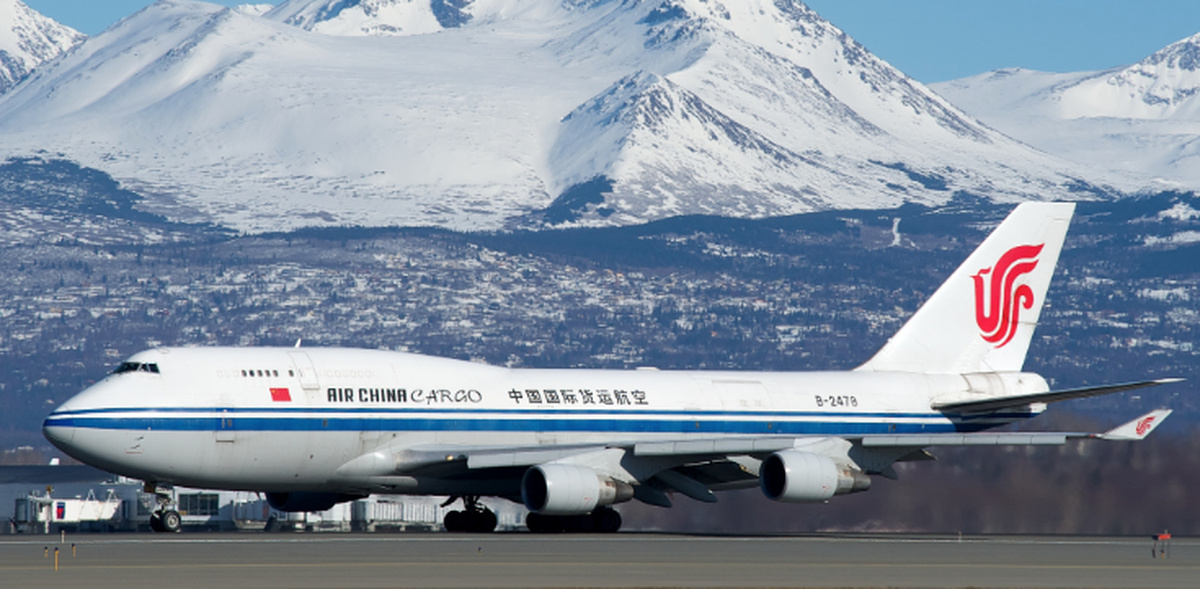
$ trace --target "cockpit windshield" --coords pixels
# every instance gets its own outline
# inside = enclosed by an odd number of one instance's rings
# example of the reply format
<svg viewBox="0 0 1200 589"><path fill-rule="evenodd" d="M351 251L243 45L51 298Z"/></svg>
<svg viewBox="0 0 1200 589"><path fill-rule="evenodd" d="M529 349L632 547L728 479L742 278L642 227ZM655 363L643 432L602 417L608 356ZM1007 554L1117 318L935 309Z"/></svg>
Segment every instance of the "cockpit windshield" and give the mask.
<svg viewBox="0 0 1200 589"><path fill-rule="evenodd" d="M148 372L158 374L159 370L157 363L123 362L113 371L113 374L121 374L131 372Z"/></svg>

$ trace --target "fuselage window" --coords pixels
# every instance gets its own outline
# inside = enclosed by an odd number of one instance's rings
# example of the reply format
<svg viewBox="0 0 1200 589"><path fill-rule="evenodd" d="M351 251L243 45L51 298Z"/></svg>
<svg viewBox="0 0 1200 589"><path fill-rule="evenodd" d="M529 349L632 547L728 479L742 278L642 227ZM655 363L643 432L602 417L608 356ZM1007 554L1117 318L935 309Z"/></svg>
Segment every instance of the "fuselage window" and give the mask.
<svg viewBox="0 0 1200 589"><path fill-rule="evenodd" d="M261 377L263 376L263 372L262 370L258 370L258 376Z"/></svg>
<svg viewBox="0 0 1200 589"><path fill-rule="evenodd" d="M246 370L242 370L241 372L243 377L245 377L247 376L247 372Z"/></svg>
<svg viewBox="0 0 1200 589"><path fill-rule="evenodd" d="M280 376L279 375L277 370L272 370L272 376L276 377Z"/></svg>

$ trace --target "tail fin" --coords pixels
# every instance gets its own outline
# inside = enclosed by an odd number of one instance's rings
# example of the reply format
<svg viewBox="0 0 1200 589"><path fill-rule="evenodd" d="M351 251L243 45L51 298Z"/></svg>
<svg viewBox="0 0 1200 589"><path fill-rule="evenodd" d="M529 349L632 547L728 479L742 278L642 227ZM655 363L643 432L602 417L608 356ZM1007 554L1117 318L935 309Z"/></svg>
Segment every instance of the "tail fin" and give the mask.
<svg viewBox="0 0 1200 589"><path fill-rule="evenodd" d="M857 370L929 373L1016 372L1021 370L1074 209L1074 203L1023 203L1014 210L897 332L880 351Z"/></svg>

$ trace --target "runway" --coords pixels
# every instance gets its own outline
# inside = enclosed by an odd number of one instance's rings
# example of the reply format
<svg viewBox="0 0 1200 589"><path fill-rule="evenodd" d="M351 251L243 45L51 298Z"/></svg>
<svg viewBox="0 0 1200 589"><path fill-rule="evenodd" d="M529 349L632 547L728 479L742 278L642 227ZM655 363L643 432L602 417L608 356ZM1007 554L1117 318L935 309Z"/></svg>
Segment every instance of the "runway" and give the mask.
<svg viewBox="0 0 1200 589"><path fill-rule="evenodd" d="M1194 588L1200 576L1200 539L1175 539L1168 558L1151 558L1151 538L1005 537L964 537L828 535L773 537L691 536L633 533L598 536L509 534L470 536L442 534L184 534L170 535L132 534L68 535L61 545L58 536L0 536L0 582L6 587L131 587L153 583L175 589L203 588L500 587L971 587L983 588L1092 587ZM54 571L54 549L59 548L59 571Z"/></svg>

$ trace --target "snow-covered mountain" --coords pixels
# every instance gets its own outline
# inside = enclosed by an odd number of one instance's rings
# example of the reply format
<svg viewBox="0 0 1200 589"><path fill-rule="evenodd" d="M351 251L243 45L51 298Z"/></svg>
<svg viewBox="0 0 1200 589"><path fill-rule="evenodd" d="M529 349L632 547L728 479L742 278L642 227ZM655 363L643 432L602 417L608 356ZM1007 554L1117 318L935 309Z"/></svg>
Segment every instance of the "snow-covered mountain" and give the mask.
<svg viewBox="0 0 1200 589"><path fill-rule="evenodd" d="M904 202L943 203L960 191L1003 201L1062 198L1083 185L1126 181L1097 176L1012 140L982 125L875 56L796 0L291 0L276 7L225 8L197 2L162 0L101 33L0 99L0 154L21 154L32 145L107 171L147 197L146 209L178 219L211 221L250 232L316 224L441 225L456 228L492 228L545 222L590 225L635 223L680 214L772 216L829 208L894 206Z"/></svg>
<svg viewBox="0 0 1200 589"><path fill-rule="evenodd" d="M1004 69L931 86L956 105L1003 132L1053 154L1087 164L1141 174L1157 179L1161 185L1200 190L1200 33L1170 45L1135 64L1096 72L1050 73L1019 69Z"/></svg>
<svg viewBox="0 0 1200 589"><path fill-rule="evenodd" d="M31 9L19 0L0 0L0 94L4 93L40 65L59 56L84 40L86 36Z"/></svg>

